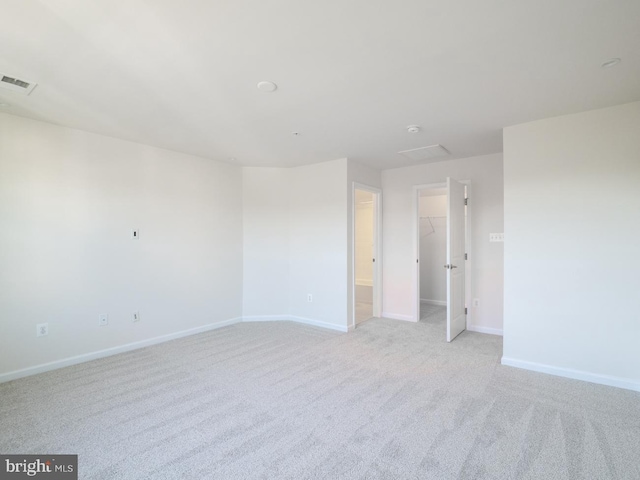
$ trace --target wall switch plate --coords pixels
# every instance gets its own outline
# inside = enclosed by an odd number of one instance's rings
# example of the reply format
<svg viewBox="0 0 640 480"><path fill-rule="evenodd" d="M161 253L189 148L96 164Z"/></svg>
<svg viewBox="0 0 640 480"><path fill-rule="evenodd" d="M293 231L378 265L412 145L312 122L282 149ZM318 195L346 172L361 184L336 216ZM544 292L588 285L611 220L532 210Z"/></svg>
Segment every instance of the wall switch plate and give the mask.
<svg viewBox="0 0 640 480"><path fill-rule="evenodd" d="M491 242L504 242L504 233L490 233L489 240Z"/></svg>
<svg viewBox="0 0 640 480"><path fill-rule="evenodd" d="M48 335L48 323L42 323L36 325L36 335L37 337L46 336Z"/></svg>
<svg viewBox="0 0 640 480"><path fill-rule="evenodd" d="M139 322L140 320L140 315L138 311L134 311L132 317L132 322Z"/></svg>
<svg viewBox="0 0 640 480"><path fill-rule="evenodd" d="M104 326L108 325L108 315L106 314L103 314L99 315L99 324L100 326Z"/></svg>
<svg viewBox="0 0 640 480"><path fill-rule="evenodd" d="M311 303L313 302L313 298L312 294L308 294L307 296L307 300L310 304Z"/></svg>
<svg viewBox="0 0 640 480"><path fill-rule="evenodd" d="M139 237L139 230L137 229L133 229L132 232L132 239L138 239Z"/></svg>
<svg viewBox="0 0 640 480"><path fill-rule="evenodd" d="M473 299L473 307L479 307L480 305L480 300L478 298L474 298L476 299Z"/></svg>

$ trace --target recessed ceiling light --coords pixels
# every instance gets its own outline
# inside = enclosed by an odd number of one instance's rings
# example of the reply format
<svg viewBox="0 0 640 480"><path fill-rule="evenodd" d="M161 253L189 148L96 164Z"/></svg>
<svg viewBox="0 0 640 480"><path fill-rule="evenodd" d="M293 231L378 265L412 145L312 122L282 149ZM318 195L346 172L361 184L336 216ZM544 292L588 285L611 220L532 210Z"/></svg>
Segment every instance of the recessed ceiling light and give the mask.
<svg viewBox="0 0 640 480"><path fill-rule="evenodd" d="M261 91L266 93L270 93L273 92L278 88L276 84L272 82L268 81L262 81L257 84L257 88Z"/></svg>
<svg viewBox="0 0 640 480"><path fill-rule="evenodd" d="M411 125L407 127L407 132L410 133L417 133L420 131L420 127L417 125Z"/></svg>
<svg viewBox="0 0 640 480"><path fill-rule="evenodd" d="M617 65L621 62L621 59L619 58L613 58L601 64L601 67L604 68L611 68Z"/></svg>

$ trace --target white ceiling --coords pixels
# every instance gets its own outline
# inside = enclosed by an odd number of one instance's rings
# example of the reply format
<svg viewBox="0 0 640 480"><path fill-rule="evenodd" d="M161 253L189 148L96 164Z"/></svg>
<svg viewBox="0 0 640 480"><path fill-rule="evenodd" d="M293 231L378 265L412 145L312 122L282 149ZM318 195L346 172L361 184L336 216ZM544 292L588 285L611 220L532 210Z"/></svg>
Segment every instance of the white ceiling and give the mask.
<svg viewBox="0 0 640 480"><path fill-rule="evenodd" d="M0 90L0 101L11 104L0 111L224 161L257 166L292 166L348 157L377 168L393 168L414 163L395 152L440 143L456 158L502 151L501 127L531 120L640 100L640 2L636 0L403 0L325 0L317 2L294 0L7 0L0 9L0 72L40 83L29 97ZM255 85L265 79L279 84L276 93L260 93ZM599 65L612 57L622 57L621 65L603 70ZM407 134L406 125L421 125L421 133Z"/></svg>

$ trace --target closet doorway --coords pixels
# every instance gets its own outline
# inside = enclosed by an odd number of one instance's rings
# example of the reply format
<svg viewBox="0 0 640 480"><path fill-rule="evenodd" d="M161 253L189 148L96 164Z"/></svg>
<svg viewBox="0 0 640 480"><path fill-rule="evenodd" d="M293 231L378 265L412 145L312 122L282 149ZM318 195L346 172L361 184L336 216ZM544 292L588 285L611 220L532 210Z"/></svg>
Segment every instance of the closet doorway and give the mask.
<svg viewBox="0 0 640 480"><path fill-rule="evenodd" d="M469 212L467 204L469 182L459 182L453 179L447 178L447 183L414 186L415 200L415 248L416 262L414 290L415 298L414 320L427 323L436 335L442 335L449 342L467 328L467 294L470 290L470 271L468 257L469 245L468 238Z"/></svg>
<svg viewBox="0 0 640 480"><path fill-rule="evenodd" d="M353 291L353 318L356 325L373 317L379 317L381 312L380 269L380 260L379 256L380 244L381 191L375 188L359 184L354 184L353 191Z"/></svg>

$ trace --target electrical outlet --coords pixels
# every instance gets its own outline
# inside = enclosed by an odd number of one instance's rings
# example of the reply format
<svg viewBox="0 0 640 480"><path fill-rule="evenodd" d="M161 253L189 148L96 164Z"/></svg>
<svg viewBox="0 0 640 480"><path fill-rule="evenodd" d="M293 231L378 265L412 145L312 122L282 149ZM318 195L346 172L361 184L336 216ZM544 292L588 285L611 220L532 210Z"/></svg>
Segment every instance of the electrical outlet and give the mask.
<svg viewBox="0 0 640 480"><path fill-rule="evenodd" d="M478 298L474 298L476 299L473 299L473 307L479 307L480 305L480 300Z"/></svg>
<svg viewBox="0 0 640 480"><path fill-rule="evenodd" d="M46 336L48 335L48 323L42 323L36 325L36 335L37 337Z"/></svg>
<svg viewBox="0 0 640 480"><path fill-rule="evenodd" d="M310 304L311 303L313 302L313 298L312 294L308 294L307 296L307 300Z"/></svg>
<svg viewBox="0 0 640 480"><path fill-rule="evenodd" d="M139 322L140 320L140 315L138 311L134 311L132 317L132 322Z"/></svg>
<svg viewBox="0 0 640 480"><path fill-rule="evenodd" d="M504 242L504 233L490 233L489 237L489 241L492 242Z"/></svg>
<svg viewBox="0 0 640 480"><path fill-rule="evenodd" d="M108 315L106 314L103 314L99 315L99 326L107 326L109 322L108 321Z"/></svg>

